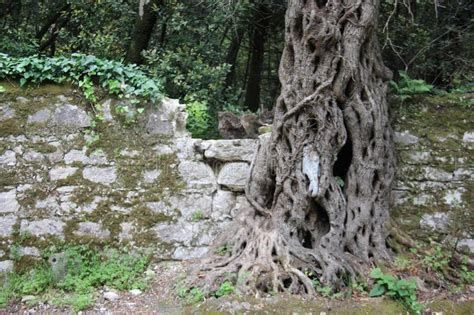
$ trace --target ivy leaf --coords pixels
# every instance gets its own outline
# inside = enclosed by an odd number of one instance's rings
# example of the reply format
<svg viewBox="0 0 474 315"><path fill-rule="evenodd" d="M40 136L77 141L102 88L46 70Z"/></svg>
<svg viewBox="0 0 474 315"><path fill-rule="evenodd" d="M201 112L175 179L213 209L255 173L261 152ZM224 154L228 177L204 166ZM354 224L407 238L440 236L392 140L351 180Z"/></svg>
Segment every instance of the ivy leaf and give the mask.
<svg viewBox="0 0 474 315"><path fill-rule="evenodd" d="M378 282L372 289L369 293L369 297L377 297L382 296L385 292L385 288L382 284L378 284Z"/></svg>
<svg viewBox="0 0 474 315"><path fill-rule="evenodd" d="M371 272L369 276L374 279L378 279L382 277L384 275L380 268L374 268Z"/></svg>

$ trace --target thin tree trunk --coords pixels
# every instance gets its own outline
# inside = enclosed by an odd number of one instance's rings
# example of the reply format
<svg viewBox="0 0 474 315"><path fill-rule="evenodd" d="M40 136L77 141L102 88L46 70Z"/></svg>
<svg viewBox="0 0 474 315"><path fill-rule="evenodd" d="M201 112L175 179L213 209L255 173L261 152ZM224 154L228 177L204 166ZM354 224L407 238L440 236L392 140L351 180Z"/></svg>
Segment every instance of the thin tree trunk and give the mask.
<svg viewBox="0 0 474 315"><path fill-rule="evenodd" d="M54 56L56 49L56 41L59 35L60 30L70 21L71 16L71 12L69 10L68 13L65 17L55 24L51 32L50 36L47 40L40 44L38 51L42 52L46 50L48 48L50 48L50 52L49 54L50 56Z"/></svg>
<svg viewBox="0 0 474 315"><path fill-rule="evenodd" d="M143 6L143 14L141 17L138 13L135 24L130 45L125 59L127 63L132 63L139 64L143 63L143 59L142 54L143 50L147 49L149 44L150 39L158 17L157 12L153 9L163 5L163 0L152 0Z"/></svg>
<svg viewBox="0 0 474 315"><path fill-rule="evenodd" d="M240 25L235 32L232 38L225 61L225 62L231 66L229 71L226 76L225 83L225 87L229 87L235 84L236 71L236 64L238 55L243 37L245 33L245 29Z"/></svg>
<svg viewBox="0 0 474 315"><path fill-rule="evenodd" d="M51 13L50 14L46 19L46 21L36 34L36 38L40 43L41 41L52 25L56 23L59 20L63 13L69 10L71 6L72 5L68 3L63 6L58 10Z"/></svg>
<svg viewBox="0 0 474 315"><path fill-rule="evenodd" d="M236 286L240 292L249 293L257 291L288 292L315 295L312 279L328 284L342 286L344 277L354 277L364 272L370 259L390 260L384 224L389 217L389 195L394 173L394 156L386 96L387 83L391 76L390 71L383 65L376 35L378 6L378 0L351 0L343 3L337 0L289 0L286 16L285 46L281 61L279 74L282 88L276 107L272 134L261 142L251 167L251 173L246 189L246 195L250 206L218 240L216 246L225 245L232 250L224 257L211 257L205 282L210 290L225 273L237 273Z"/></svg>
<svg viewBox="0 0 474 315"><path fill-rule="evenodd" d="M255 24L251 41L252 55L246 89L245 104L248 109L255 112L259 109L260 105L261 78L264 60L265 46L265 42L267 34L267 30L271 13L269 9L265 3L259 3L256 9L255 18Z"/></svg>

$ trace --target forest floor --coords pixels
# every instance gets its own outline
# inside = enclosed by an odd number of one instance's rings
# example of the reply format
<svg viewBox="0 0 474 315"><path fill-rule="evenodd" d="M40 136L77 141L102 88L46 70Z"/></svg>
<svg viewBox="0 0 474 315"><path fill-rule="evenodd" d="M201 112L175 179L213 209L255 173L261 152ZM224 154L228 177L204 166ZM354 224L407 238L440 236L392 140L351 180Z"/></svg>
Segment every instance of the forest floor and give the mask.
<svg viewBox="0 0 474 315"><path fill-rule="evenodd" d="M213 298L194 304L188 304L177 296L177 289L181 280L185 275L185 264L177 262L163 262L150 267L154 275L147 289L142 292L122 292L112 291L105 288L98 291L98 297L96 303L85 311L79 312L78 314L238 314L310 314L314 315L331 314L349 315L356 314L388 314L409 314L408 310L399 303L387 298L370 298L365 294L354 295L350 298L343 299L337 298L332 299L319 297L315 299L306 299L299 297L278 295L267 298L249 297L240 297L233 295L222 297L218 299ZM461 292L452 292L437 290L430 290L419 294L420 301L426 305L424 314L447 315L451 314L470 315L474 313L474 286L470 286ZM10 304L7 309L0 309L0 314L67 314L72 313L71 308L55 306L50 303L37 303L16 301ZM106 293L114 292L111 299Z"/></svg>

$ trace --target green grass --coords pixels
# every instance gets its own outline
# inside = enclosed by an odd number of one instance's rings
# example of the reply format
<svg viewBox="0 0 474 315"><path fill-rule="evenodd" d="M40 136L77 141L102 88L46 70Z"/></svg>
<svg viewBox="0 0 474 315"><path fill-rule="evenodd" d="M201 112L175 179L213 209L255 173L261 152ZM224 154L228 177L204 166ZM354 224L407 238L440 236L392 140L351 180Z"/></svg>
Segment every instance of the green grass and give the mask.
<svg viewBox="0 0 474 315"><path fill-rule="evenodd" d="M48 259L49 263L45 262L21 273L12 273L8 275L4 286L0 288L0 307L5 307L12 298L28 295L36 295L41 301L41 296L52 291L54 304L61 305L68 305L75 311L82 310L94 303L95 290L103 285L120 290L141 289L146 287L144 272L148 265L149 257L142 255L133 255L125 252L112 249L106 249L100 252L85 245L64 248L60 252L52 250L44 254L44 258Z"/></svg>

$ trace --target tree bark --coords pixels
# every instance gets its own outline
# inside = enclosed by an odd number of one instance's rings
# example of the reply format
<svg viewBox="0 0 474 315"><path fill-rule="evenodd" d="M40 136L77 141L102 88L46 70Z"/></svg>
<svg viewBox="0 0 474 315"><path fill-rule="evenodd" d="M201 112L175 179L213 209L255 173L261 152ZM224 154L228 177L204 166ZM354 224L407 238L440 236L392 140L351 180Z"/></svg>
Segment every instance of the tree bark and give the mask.
<svg viewBox="0 0 474 315"><path fill-rule="evenodd" d="M64 12L68 12L71 6L70 2L65 4L58 10L56 10L50 13L42 27L37 31L36 36L37 40L40 42L46 34L53 24L57 23L59 19L60 19Z"/></svg>
<svg viewBox="0 0 474 315"><path fill-rule="evenodd" d="M275 108L275 116L271 136L261 141L251 167L251 173L245 192L250 205L236 220L238 224L234 224L216 241L216 246L226 245L230 250L225 257L215 256L204 263L208 270L204 281L210 291L229 273L237 273L236 286L243 293L287 291L302 294L316 294L311 280L317 279L321 282L339 287L344 285L343 279L356 276L365 272L371 259L390 260L390 254L386 246L385 223L389 217L389 195L394 173L394 156L386 95L387 83L392 74L383 64L376 35L378 6L378 0L350 0L343 2L336 0L290 0L286 14L285 45L280 65L279 73L282 89Z"/></svg>
<svg viewBox="0 0 474 315"><path fill-rule="evenodd" d="M158 17L157 13L153 8L163 5L163 0L152 0L143 6L143 15L138 14L135 24L130 45L128 49L127 54L125 60L127 63L142 64L143 62L142 52L148 47L150 39Z"/></svg>
<svg viewBox="0 0 474 315"><path fill-rule="evenodd" d="M255 24L252 37L251 44L252 53L246 89L245 104L248 109L255 112L259 109L260 105L261 78L264 60L265 47L265 43L271 12L266 3L261 2L257 5L255 15Z"/></svg>
<svg viewBox="0 0 474 315"><path fill-rule="evenodd" d="M225 62L231 66L229 71L226 76L225 83L225 87L229 87L235 84L236 68L236 63L241 44L245 31L243 27L239 26L235 31L232 38L226 57Z"/></svg>

